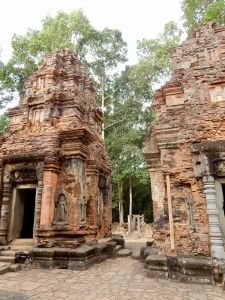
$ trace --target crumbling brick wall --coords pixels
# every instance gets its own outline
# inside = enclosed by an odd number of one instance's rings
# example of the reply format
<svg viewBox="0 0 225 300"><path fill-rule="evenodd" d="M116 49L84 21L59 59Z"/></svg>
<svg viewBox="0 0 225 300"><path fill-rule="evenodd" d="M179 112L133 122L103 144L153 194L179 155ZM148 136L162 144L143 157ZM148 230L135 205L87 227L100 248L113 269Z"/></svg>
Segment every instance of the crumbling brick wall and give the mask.
<svg viewBox="0 0 225 300"><path fill-rule="evenodd" d="M168 202L166 188L166 174L169 174L171 187L175 250L180 254L197 255L210 255L210 233L206 201L202 178L197 176L194 171L195 165L200 162L194 160L192 146L206 141L225 140L225 27L217 26L213 21L204 24L199 28L182 44L171 49L171 55L174 72L170 81L157 91L152 106L156 114L155 122L151 126L144 145L144 153L150 170L154 213L154 238L156 247L163 253L170 251L170 236L168 210ZM191 202L190 209L187 199Z"/></svg>

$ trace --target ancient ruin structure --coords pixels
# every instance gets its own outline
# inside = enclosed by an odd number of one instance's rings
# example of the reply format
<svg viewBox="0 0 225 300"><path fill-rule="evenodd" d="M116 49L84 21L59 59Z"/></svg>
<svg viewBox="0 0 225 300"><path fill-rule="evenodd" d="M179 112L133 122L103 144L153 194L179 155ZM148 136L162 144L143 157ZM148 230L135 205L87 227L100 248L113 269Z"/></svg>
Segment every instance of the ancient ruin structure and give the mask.
<svg viewBox="0 0 225 300"><path fill-rule="evenodd" d="M96 93L92 83L83 66L75 54L66 49L57 49L45 57L43 65L26 81L26 91L25 96L21 98L19 106L9 109L10 125L6 133L0 139L0 185L2 198L0 202L0 244L4 245L17 238L34 238L34 246L44 246L73 247L111 235L111 166L101 134L103 119L103 114L96 103Z"/></svg>
<svg viewBox="0 0 225 300"><path fill-rule="evenodd" d="M167 254L171 250L177 254L197 256L203 255L219 258L225 258L225 130L225 27L217 26L213 21L204 24L199 28L181 45L170 49L174 72L171 80L156 92L156 96L151 103L156 115L155 122L150 127L150 131L144 144L144 152L150 171L154 213L154 233L155 247L162 253Z"/></svg>

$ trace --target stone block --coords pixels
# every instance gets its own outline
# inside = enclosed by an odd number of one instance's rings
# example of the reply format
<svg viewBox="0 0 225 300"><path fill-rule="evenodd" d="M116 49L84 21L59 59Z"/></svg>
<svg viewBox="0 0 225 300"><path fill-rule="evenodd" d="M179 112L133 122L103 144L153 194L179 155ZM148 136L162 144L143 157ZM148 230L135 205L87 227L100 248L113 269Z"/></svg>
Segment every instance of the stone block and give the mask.
<svg viewBox="0 0 225 300"><path fill-rule="evenodd" d="M153 266L167 266L167 256L159 254L157 255L151 255L147 256L145 262L146 260L146 264Z"/></svg>
<svg viewBox="0 0 225 300"><path fill-rule="evenodd" d="M150 270L147 270L147 277L150 278L157 278L164 279L168 279L168 272L166 271Z"/></svg>
<svg viewBox="0 0 225 300"><path fill-rule="evenodd" d="M214 279L212 275L210 276L200 276L190 275L192 276L184 275L180 275L180 278L179 276L178 282L186 283L201 284L213 285L214 283Z"/></svg>
<svg viewBox="0 0 225 300"><path fill-rule="evenodd" d="M132 253L132 251L128 249L122 249L118 251L117 254L118 257L123 257L130 256Z"/></svg>
<svg viewBox="0 0 225 300"><path fill-rule="evenodd" d="M113 234L112 237L112 241L113 241L122 246L123 249L125 245L125 241L122 235L117 234Z"/></svg>
<svg viewBox="0 0 225 300"><path fill-rule="evenodd" d="M76 270L83 271L89 268L93 265L95 264L95 258L94 256L89 258L88 258L84 260L73 260L69 261L69 264L68 269L72 270Z"/></svg>
<svg viewBox="0 0 225 300"><path fill-rule="evenodd" d="M71 249L64 248L56 248L58 249L54 249L53 254L53 262L52 264L53 268L68 269L69 264L70 256Z"/></svg>
<svg viewBox="0 0 225 300"><path fill-rule="evenodd" d="M139 260L140 262L144 262L146 258L144 255L145 250L147 247L148 246L145 246L141 247L140 253L140 257Z"/></svg>
<svg viewBox="0 0 225 300"><path fill-rule="evenodd" d="M31 250L22 250L16 251L15 255L16 259L15 258L16 263L31 265L33 263L34 257L34 251L33 249Z"/></svg>
<svg viewBox="0 0 225 300"><path fill-rule="evenodd" d="M145 258L150 255L157 255L158 254L158 250L153 248L154 247L149 247L147 246L144 251L144 258Z"/></svg>
<svg viewBox="0 0 225 300"><path fill-rule="evenodd" d="M95 259L96 263L100 263L104 261L109 257L108 252L107 245L103 243L104 244L95 245Z"/></svg>
<svg viewBox="0 0 225 300"><path fill-rule="evenodd" d="M212 269L213 271L212 259L208 258L200 257L178 257L178 265L180 268L180 275L178 279L179 282L183 282L201 284L213 284L214 282L213 274Z"/></svg>
<svg viewBox="0 0 225 300"><path fill-rule="evenodd" d="M86 246L82 246L75 249L72 249L70 253L70 259L71 261L74 260L80 261L85 260L87 259L95 256L95 247L93 246L88 246L84 245Z"/></svg>
<svg viewBox="0 0 225 300"><path fill-rule="evenodd" d="M117 243L115 242L108 242L106 244L107 246L107 250L108 254L111 258L114 257L115 257L116 253L116 247Z"/></svg>

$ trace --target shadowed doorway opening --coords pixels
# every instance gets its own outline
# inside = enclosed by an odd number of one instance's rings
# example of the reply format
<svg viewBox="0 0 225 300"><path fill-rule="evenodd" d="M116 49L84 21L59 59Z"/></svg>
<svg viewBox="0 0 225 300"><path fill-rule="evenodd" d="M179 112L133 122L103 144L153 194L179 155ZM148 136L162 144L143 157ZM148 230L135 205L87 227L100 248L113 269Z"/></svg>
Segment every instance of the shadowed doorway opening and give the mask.
<svg viewBox="0 0 225 300"><path fill-rule="evenodd" d="M17 189L16 194L16 196L14 204L13 223L12 236L10 240L20 238L33 238L34 217L35 211L35 207L36 189Z"/></svg>
<svg viewBox="0 0 225 300"><path fill-rule="evenodd" d="M22 229L21 234L21 238L33 238L33 232L34 220L35 202L36 190L22 190L20 191L24 191L24 213Z"/></svg>

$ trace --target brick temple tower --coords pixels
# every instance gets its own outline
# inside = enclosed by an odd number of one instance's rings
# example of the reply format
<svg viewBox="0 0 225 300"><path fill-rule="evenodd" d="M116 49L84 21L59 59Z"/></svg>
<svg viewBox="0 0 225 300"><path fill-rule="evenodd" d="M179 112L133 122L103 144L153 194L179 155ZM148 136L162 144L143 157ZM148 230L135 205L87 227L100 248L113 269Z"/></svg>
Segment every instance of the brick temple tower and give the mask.
<svg viewBox="0 0 225 300"><path fill-rule="evenodd" d="M19 106L9 109L10 126L0 139L0 183L2 199L0 201L0 244L7 244L14 239L23 238L33 238L35 246L52 246L75 247L89 241L93 243L96 239L111 236L111 166L101 134L103 119L103 114L96 103L96 93L92 83L84 67L78 59L76 55L67 49L57 49L45 57L43 65L26 81L26 94L20 99Z"/></svg>

